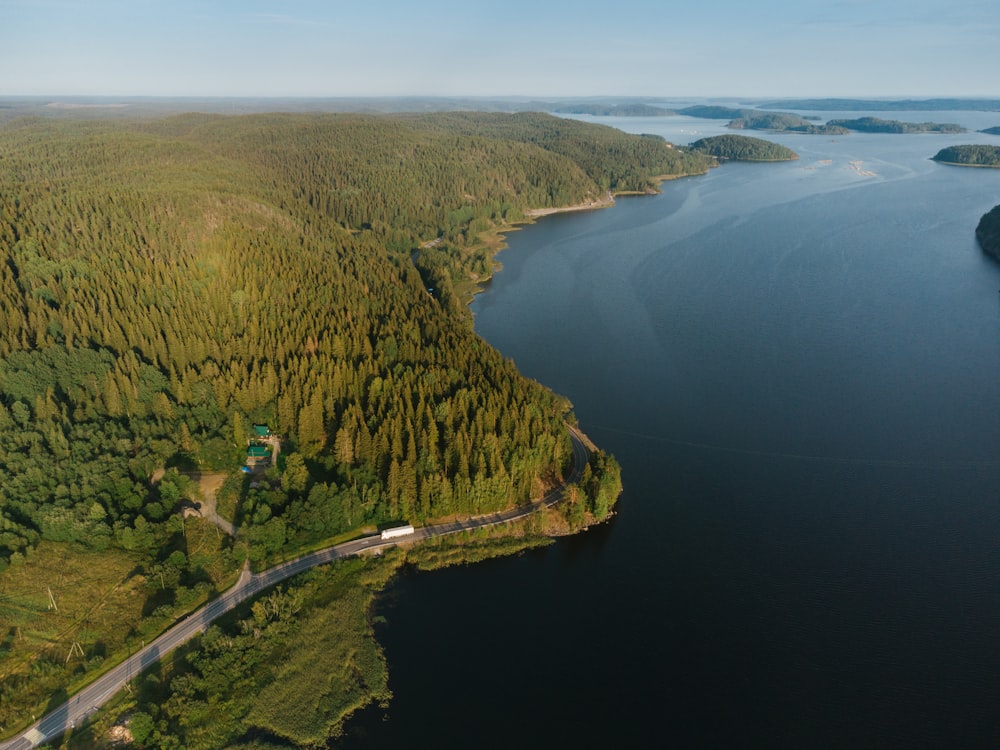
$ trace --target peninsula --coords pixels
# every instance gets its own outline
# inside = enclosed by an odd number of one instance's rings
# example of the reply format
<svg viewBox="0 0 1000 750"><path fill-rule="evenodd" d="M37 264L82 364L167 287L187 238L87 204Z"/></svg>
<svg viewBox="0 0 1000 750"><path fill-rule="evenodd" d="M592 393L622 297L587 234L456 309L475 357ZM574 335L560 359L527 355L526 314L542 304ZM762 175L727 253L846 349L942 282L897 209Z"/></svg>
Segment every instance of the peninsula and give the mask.
<svg viewBox="0 0 1000 750"><path fill-rule="evenodd" d="M474 334L463 299L492 269L497 237L541 209L599 203L618 193L653 191L665 177L703 173L715 160L656 139L536 113L180 115L137 119L67 109L45 118L7 119L0 127L0 248L0 436L6 449L0 453L0 615L8 626L0 653L0 727L8 737L128 658L235 583L247 562L256 571L401 523L421 528L521 510L553 488L571 482L570 501L494 531L454 537L406 552L344 562L287 581L215 622L149 677L132 676L133 693L118 696L74 731L97 742L118 729L146 743L205 748L236 746L248 732L267 732L305 745L319 742L359 706L389 699L385 664L368 622L368 604L403 561L430 566L508 553L608 517L621 486L617 462L597 449L581 468L565 422L574 422L567 400L531 380ZM308 729L287 716L285 689L319 680L331 687ZM323 654L313 653L319 631L336 640Z"/></svg>
<svg viewBox="0 0 1000 750"><path fill-rule="evenodd" d="M993 259L1000 261L1000 204L982 216L976 230L976 236L982 250Z"/></svg>

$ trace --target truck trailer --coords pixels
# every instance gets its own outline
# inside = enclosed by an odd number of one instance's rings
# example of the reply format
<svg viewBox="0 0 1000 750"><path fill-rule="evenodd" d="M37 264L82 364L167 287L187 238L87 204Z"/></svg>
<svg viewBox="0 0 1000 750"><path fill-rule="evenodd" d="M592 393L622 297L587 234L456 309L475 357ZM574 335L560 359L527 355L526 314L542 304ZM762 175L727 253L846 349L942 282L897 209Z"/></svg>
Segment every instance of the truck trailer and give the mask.
<svg viewBox="0 0 1000 750"><path fill-rule="evenodd" d="M411 524L388 528L381 531L381 540L388 540L413 534L414 532L414 528Z"/></svg>

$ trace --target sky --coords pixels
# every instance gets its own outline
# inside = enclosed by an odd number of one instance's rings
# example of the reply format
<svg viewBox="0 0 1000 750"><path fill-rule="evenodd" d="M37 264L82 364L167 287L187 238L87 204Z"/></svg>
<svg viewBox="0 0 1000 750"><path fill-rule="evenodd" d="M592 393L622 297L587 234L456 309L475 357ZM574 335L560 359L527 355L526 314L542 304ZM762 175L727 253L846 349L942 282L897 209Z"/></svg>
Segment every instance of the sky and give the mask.
<svg viewBox="0 0 1000 750"><path fill-rule="evenodd" d="M232 96L236 97L477 96L560 97L564 96L735 97L914 97L963 96L1000 97L1000 19L995 0L643 0L265 0L0 0L0 95L81 96Z"/></svg>

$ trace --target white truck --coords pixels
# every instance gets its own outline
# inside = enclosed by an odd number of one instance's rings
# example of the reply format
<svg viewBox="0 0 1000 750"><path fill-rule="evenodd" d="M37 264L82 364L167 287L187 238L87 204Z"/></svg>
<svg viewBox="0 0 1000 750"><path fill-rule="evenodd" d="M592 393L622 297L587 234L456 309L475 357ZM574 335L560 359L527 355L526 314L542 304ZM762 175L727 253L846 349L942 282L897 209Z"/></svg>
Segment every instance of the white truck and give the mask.
<svg viewBox="0 0 1000 750"><path fill-rule="evenodd" d="M414 527L410 524L402 525L381 530L381 539L383 541L410 535L414 533Z"/></svg>

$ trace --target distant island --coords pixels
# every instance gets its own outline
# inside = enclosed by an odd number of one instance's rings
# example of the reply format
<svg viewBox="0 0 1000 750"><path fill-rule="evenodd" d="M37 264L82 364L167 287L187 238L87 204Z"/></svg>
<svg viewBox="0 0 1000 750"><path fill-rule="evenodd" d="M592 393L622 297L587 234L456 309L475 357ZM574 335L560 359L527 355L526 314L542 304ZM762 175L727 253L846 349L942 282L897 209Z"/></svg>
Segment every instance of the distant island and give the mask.
<svg viewBox="0 0 1000 750"><path fill-rule="evenodd" d="M735 129L751 129L775 131L788 131L808 134L841 135L849 132L846 128L829 124L817 124L795 114L778 112L776 113L753 110L743 116L728 123L728 127Z"/></svg>
<svg viewBox="0 0 1000 750"><path fill-rule="evenodd" d="M988 255L996 260L1000 260L1000 205L998 205L982 217L976 229L976 237L983 251Z"/></svg>
<svg viewBox="0 0 1000 750"><path fill-rule="evenodd" d="M840 127L859 132L874 133L960 133L967 132L965 128L953 123L934 123L930 122L916 123L904 122L896 120L888 120L872 117L863 117L855 119L839 119L827 121L827 127Z"/></svg>
<svg viewBox="0 0 1000 750"><path fill-rule="evenodd" d="M672 116L677 113L668 109L641 103L619 104L591 103L579 103L581 104L563 105L553 110L555 113L564 114L590 115L604 117L610 116L633 117L655 117Z"/></svg>
<svg viewBox="0 0 1000 750"><path fill-rule="evenodd" d="M998 127L993 127L984 129L979 131L985 134L996 135L1000 135L1000 126L996 126Z"/></svg>
<svg viewBox="0 0 1000 750"><path fill-rule="evenodd" d="M878 100L824 98L820 99L801 99L779 100L759 103L760 108L787 108L799 110L880 111L1000 111L1000 99L987 99L941 98L922 100L909 99L891 100Z"/></svg>
<svg viewBox="0 0 1000 750"><path fill-rule="evenodd" d="M769 112L751 109L739 109L720 106L698 105L679 110L678 114L709 119L729 119L728 127L735 129L749 129L798 132L809 134L845 134L849 132L846 128L817 124L797 114L784 112Z"/></svg>
<svg viewBox="0 0 1000 750"><path fill-rule="evenodd" d="M769 141L753 137L727 134L718 136L703 138L689 145L691 150L702 152L720 159L763 162L772 161L785 161L799 159L798 154L786 147Z"/></svg>
<svg viewBox="0 0 1000 750"><path fill-rule="evenodd" d="M932 159L939 162L956 165L967 166L1000 168L1000 146L986 145L958 145L941 149Z"/></svg>

